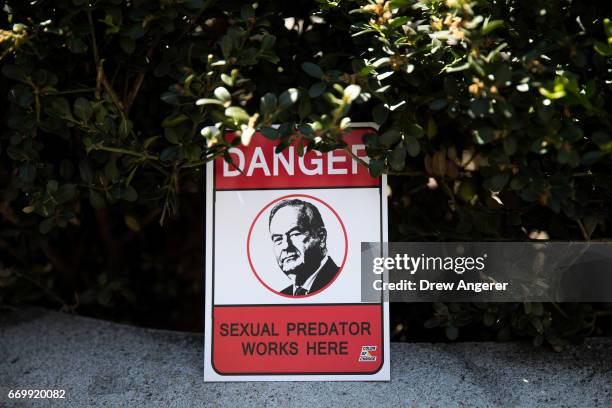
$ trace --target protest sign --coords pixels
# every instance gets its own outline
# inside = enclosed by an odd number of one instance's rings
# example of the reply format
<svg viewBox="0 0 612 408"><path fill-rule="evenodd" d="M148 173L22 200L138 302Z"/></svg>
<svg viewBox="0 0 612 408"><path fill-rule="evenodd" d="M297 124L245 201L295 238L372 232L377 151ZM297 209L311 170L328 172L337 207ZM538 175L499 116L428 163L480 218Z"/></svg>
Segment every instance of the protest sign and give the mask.
<svg viewBox="0 0 612 408"><path fill-rule="evenodd" d="M248 146L231 148L232 164L220 158L208 164L206 174L205 309L204 381L305 380L389 380L389 362L388 304L381 301L364 303L361 299L360 242L387 241L386 176L375 178L345 150L323 153L310 150L300 157L296 143L276 154L277 142L256 133ZM354 128L345 138L352 153L367 160L362 136L374 130L367 128Z"/></svg>

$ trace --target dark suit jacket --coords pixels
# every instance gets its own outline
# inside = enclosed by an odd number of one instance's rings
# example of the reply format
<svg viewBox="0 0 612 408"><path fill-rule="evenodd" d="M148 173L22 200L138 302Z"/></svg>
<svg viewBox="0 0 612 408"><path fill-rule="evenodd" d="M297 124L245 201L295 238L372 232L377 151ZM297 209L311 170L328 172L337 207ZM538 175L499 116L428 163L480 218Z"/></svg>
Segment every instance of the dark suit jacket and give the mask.
<svg viewBox="0 0 612 408"><path fill-rule="evenodd" d="M310 289L309 294L313 293L320 290L325 286L338 274L339 268L331 258L330 256L327 261L318 273ZM280 292L287 295L293 295L293 285L290 285Z"/></svg>

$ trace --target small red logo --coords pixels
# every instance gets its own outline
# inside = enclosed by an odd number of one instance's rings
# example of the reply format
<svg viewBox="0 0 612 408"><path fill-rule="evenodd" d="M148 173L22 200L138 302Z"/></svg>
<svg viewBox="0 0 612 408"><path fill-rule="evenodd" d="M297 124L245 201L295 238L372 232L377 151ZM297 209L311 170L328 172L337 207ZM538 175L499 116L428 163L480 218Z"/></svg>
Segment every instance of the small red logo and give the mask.
<svg viewBox="0 0 612 408"><path fill-rule="evenodd" d="M377 348L377 346L373 346L363 345L361 351L359 358L359 362L372 362L376 361L377 357L377 356L373 355L373 352L375 352Z"/></svg>

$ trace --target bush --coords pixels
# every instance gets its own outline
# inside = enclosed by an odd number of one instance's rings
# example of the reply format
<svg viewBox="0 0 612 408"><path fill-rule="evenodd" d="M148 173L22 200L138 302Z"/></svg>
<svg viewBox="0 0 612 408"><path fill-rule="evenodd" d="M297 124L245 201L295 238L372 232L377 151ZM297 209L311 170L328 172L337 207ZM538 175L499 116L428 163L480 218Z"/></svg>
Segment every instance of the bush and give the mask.
<svg viewBox="0 0 612 408"><path fill-rule="evenodd" d="M612 201L610 100L612 41L612 26L595 3L556 0L506 1L421 0L244 2L204 0L68 0L27 2L7 0L7 20L0 34L1 94L5 96L0 140L3 226L1 234L0 301L7 304L22 302L56 303L83 313L158 326L186 328L199 325L194 310L200 310L200 257L202 164L226 155L230 144L222 136L227 129L237 129L246 144L256 129L284 145L299 138L308 142L308 149L329 150L344 147L343 136L350 121L375 121L381 132L367 138L370 174L391 173L391 240L459 240L598 239L610 237L609 205ZM428 306L395 305L394 328L397 340L413 335L413 326L442 327L449 339L524 336L559 347L571 339L603 331L599 317L611 313L607 305L453 304Z"/></svg>

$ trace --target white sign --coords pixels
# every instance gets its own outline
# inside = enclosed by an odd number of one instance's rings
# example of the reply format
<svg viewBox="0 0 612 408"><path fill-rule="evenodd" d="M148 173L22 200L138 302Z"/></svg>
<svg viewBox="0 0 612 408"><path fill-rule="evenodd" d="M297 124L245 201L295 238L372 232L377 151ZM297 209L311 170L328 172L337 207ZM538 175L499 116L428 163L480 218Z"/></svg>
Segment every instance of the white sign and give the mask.
<svg viewBox="0 0 612 408"><path fill-rule="evenodd" d="M366 303L361 301L361 242L387 241L386 177L374 178L345 151L325 153L311 151L300 157L294 144L277 155L274 150L277 143L257 133L247 147L241 146L230 150L234 165L220 159L207 165L206 179L205 307L204 381L389 380L389 339L388 302ZM373 129L355 128L345 138L353 153L366 159L362 137Z"/></svg>

